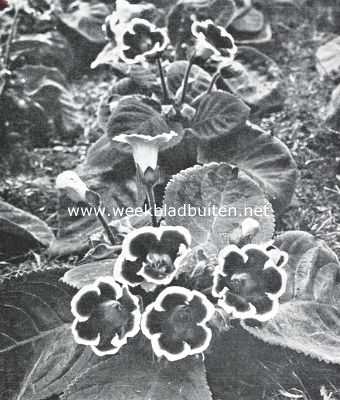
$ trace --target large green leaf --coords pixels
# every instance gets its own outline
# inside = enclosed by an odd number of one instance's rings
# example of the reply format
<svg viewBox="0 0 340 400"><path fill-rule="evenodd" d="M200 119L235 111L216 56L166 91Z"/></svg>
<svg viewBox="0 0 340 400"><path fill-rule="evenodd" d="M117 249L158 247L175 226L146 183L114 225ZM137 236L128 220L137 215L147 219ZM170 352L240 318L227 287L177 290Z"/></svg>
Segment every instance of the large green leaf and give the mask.
<svg viewBox="0 0 340 400"><path fill-rule="evenodd" d="M84 286L92 283L100 277L113 275L113 270L115 263L116 259L108 259L95 262L80 265L69 270L65 274L62 278L62 281L73 287L80 289Z"/></svg>
<svg viewBox="0 0 340 400"><path fill-rule="evenodd" d="M210 74L198 66L197 65L193 65L190 71L189 79L186 94L186 102L191 103L196 98L200 95L204 93L209 87L212 78ZM176 61L170 64L168 68L166 69L167 83L169 89L174 96L176 95L178 91L182 86L186 70L188 65L188 61Z"/></svg>
<svg viewBox="0 0 340 400"><path fill-rule="evenodd" d="M88 2L77 0L71 3L64 12L58 14L60 21L73 31L80 35L90 42L100 44L105 43L105 36L102 29L105 19L110 13L109 7L105 4L98 2Z"/></svg>
<svg viewBox="0 0 340 400"><path fill-rule="evenodd" d="M250 327L243 323L244 328L262 340L269 343L284 346L313 357L323 361L340 364L340 310L339 285L340 267L337 257L327 246L324 242L317 240L311 235L304 232L293 232L288 232L277 238L274 244L289 254L289 259L287 269L288 278L287 291L281 299L282 304L277 315L271 320L258 327Z"/></svg>
<svg viewBox="0 0 340 400"><path fill-rule="evenodd" d="M247 104L251 106L254 111L261 113L273 109L283 106L285 91L283 87L283 82L280 69L276 63L269 57L254 48L245 46L240 46L235 59L235 63L240 63L239 69L240 75L235 76L226 80L228 86L244 100Z"/></svg>
<svg viewBox="0 0 340 400"><path fill-rule="evenodd" d="M72 135L78 135L83 129L80 111L80 107L75 101L73 93L64 76L58 69L40 65L38 66L26 66L21 68L16 71L17 76L21 79L25 81L24 92L34 103L39 104L41 108L45 113L45 118L54 120L54 123L59 134L65 137Z"/></svg>
<svg viewBox="0 0 340 400"><path fill-rule="evenodd" d="M54 238L54 234L48 226L43 221L29 213L19 209L5 202L0 200L0 259L26 254L30 250L37 250L48 247Z"/></svg>
<svg viewBox="0 0 340 400"><path fill-rule="evenodd" d="M289 205L294 192L297 176L297 172L296 165L287 147L279 139L272 136L255 125L248 123L231 135L207 142L200 145L198 159L199 162L206 163L213 161L226 162L233 164L243 170L259 184L263 189L273 205L275 211L280 212Z"/></svg>
<svg viewBox="0 0 340 400"><path fill-rule="evenodd" d="M208 248L212 246L216 249L222 248L228 243L233 230L241 225L242 221L249 216L259 221L260 228L253 240L256 244L270 240L274 232L274 216L270 205L259 186L248 176L241 172L236 176L233 168L224 163L211 163L204 166L195 166L179 173L171 180L166 189L164 202L167 208L165 219L169 225L180 225L185 227L190 231L193 238L193 244ZM178 211L186 205L196 209L196 215L190 215L189 211ZM175 216L170 213L170 207L174 207L177 211ZM201 209L201 215L197 211Z"/></svg>
<svg viewBox="0 0 340 400"><path fill-rule="evenodd" d="M205 95L201 98L194 118L191 127L193 131L202 141L214 139L221 137L228 137L236 129L244 125L249 115L250 110L248 106L243 103L238 97L222 91L217 91Z"/></svg>
<svg viewBox="0 0 340 400"><path fill-rule="evenodd" d="M115 356L86 371L70 385L67 388L62 398L64 400L94 400L99 398L103 400L188 400L211 400L212 398L206 381L205 370L202 358L189 358L171 363L157 362L142 349L134 347L131 344Z"/></svg>
<svg viewBox="0 0 340 400"><path fill-rule="evenodd" d="M150 99L139 96L125 96L119 100L117 105L112 112L110 119L107 125L107 133L111 138L117 135L124 134L142 134L152 136L171 131L167 123L160 113L160 106L156 101L154 102Z"/></svg>
<svg viewBox="0 0 340 400"><path fill-rule="evenodd" d="M12 42L11 49L11 59L13 63L13 68L18 63L22 65L23 60L27 63L33 65L42 64L49 67L56 67L67 74L73 67L74 57L73 52L67 40L58 31L54 31L50 32L35 34L28 34L22 35Z"/></svg>
<svg viewBox="0 0 340 400"><path fill-rule="evenodd" d="M82 347L75 344L70 327L72 319L70 303L74 290L58 281L65 271L56 269L42 272L35 272L5 281L0 287L0 306L1 310L0 327L0 368L1 372L0 391L4 399L9 400L40 400L62 392L67 384L83 370L96 362L96 358Z"/></svg>
<svg viewBox="0 0 340 400"><path fill-rule="evenodd" d="M259 340L237 326L235 326L212 343L210 351L206 356L206 366L209 385L215 399L226 400L253 400L294 399L298 400L321 399L319 390L323 387L329 392L340 385L340 367L324 363L289 349L278 346L272 346Z"/></svg>

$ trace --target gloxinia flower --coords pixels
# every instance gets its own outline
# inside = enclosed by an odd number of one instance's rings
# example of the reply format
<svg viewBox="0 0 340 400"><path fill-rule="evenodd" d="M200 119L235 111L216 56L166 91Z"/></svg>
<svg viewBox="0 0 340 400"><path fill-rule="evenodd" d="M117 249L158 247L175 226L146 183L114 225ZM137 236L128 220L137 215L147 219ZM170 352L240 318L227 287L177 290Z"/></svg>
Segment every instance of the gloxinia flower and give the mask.
<svg viewBox="0 0 340 400"><path fill-rule="evenodd" d="M155 301L148 306L142 316L141 328L144 335L151 340L153 350L158 357L164 356L170 361L175 361L186 357L192 355L204 352L208 347L212 337L212 330L206 325L214 314L215 308L211 302L201 292L180 287L169 287L162 291Z"/></svg>
<svg viewBox="0 0 340 400"><path fill-rule="evenodd" d="M125 29L117 31L117 38L116 38L119 49L120 58L128 64L133 64L146 61L158 56L167 46L169 42L165 29L160 29L145 19L135 18L125 25Z"/></svg>
<svg viewBox="0 0 340 400"><path fill-rule="evenodd" d="M275 263L274 259L264 246L249 244L241 248L234 245L226 246L219 254L219 263L217 268L214 273L214 283L212 292L213 296L219 298L218 305L222 307L225 311L231 313L235 318L246 319L251 318L260 321L267 321L277 313L279 304L279 298L285 291L287 278L285 272L282 268L287 261L287 257L286 253L282 252L282 259L279 265Z"/></svg>
<svg viewBox="0 0 340 400"><path fill-rule="evenodd" d="M86 202L86 194L91 190L87 186L81 179L78 174L73 171L65 171L57 176L56 181L56 188L60 190L65 191L68 197L75 202Z"/></svg>
<svg viewBox="0 0 340 400"><path fill-rule="evenodd" d="M128 143L132 148L133 156L136 164L139 168L143 176L149 168L153 171L155 171L157 167L158 157L158 153L163 150L167 148L172 146L177 140L179 135L175 131L171 131L168 133L163 133L155 136L151 136L142 134L122 134L114 137L113 140L124 143Z"/></svg>
<svg viewBox="0 0 340 400"><path fill-rule="evenodd" d="M223 60L225 66L229 60L231 64L237 52L237 48L231 35L222 27L217 25L211 20L207 20L203 21L195 21L192 23L191 30L193 35L196 39L196 56L205 60L211 58L219 61Z"/></svg>
<svg viewBox="0 0 340 400"><path fill-rule="evenodd" d="M122 251L116 262L114 270L114 276L117 281L130 286L134 286L143 285L144 283L156 285L167 285L173 280L181 265L182 261L188 252L191 241L191 236L188 230L182 227L176 226L163 226L161 227L145 227L134 230L125 237L122 247Z"/></svg>
<svg viewBox="0 0 340 400"><path fill-rule="evenodd" d="M122 287L114 281L113 277L101 277L92 284L83 287L73 298L71 304L71 309L73 314L76 318L72 326L72 332L76 342L83 345L89 345L98 356L102 356L110 354L116 354L122 346L127 343L127 339L136 336L140 329L141 314L137 297L132 295L126 287Z"/></svg>

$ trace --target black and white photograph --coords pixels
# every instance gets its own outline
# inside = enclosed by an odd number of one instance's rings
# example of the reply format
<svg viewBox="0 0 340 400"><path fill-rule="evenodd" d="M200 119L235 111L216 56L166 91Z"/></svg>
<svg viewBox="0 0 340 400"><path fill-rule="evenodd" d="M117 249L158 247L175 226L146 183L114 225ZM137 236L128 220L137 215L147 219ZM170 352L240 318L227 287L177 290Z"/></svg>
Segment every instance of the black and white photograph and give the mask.
<svg viewBox="0 0 340 400"><path fill-rule="evenodd" d="M340 400L340 0L0 0L0 400Z"/></svg>

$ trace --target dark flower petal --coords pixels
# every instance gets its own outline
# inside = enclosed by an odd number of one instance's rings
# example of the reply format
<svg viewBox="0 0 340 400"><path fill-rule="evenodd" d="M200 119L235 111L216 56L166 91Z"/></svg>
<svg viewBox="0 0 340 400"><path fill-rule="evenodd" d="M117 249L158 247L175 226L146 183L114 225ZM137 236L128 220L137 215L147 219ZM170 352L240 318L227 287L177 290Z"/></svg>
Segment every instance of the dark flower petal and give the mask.
<svg viewBox="0 0 340 400"><path fill-rule="evenodd" d="M97 338L99 331L98 332L99 327L90 319L90 320L83 322L77 322L77 323L74 328L76 330L79 337L84 340L94 340Z"/></svg>
<svg viewBox="0 0 340 400"><path fill-rule="evenodd" d="M118 351L118 348L112 345L110 340L108 339L104 340L100 340L100 342L98 346L95 346L98 351L102 353L105 352L113 352Z"/></svg>
<svg viewBox="0 0 340 400"><path fill-rule="evenodd" d="M144 281L144 278L136 274L141 270L142 266L142 260L138 259L135 261L124 260L122 264L121 270L121 274L124 279L129 282L133 284L140 283Z"/></svg>
<svg viewBox="0 0 340 400"><path fill-rule="evenodd" d="M165 317L165 313L159 312L152 309L148 315L146 323L146 326L149 331L152 335L158 333L162 332L162 327Z"/></svg>
<svg viewBox="0 0 340 400"><path fill-rule="evenodd" d="M165 297L160 305L164 310L169 311L174 309L178 306L186 304L187 300L187 298L184 294L178 293L172 293L170 294L169 294Z"/></svg>
<svg viewBox="0 0 340 400"><path fill-rule="evenodd" d="M215 290L217 294L220 294L226 286L227 288L228 286L228 279L222 275L218 274L217 277L215 285Z"/></svg>
<svg viewBox="0 0 340 400"><path fill-rule="evenodd" d="M145 232L138 235L133 238L130 242L129 246L129 250L132 256L137 257L141 259L145 259L147 255L150 251L157 249L158 241L156 236L152 233Z"/></svg>
<svg viewBox="0 0 340 400"><path fill-rule="evenodd" d="M117 293L114 287L108 283L106 282L99 282L98 287L100 289L101 295L101 301L114 300L116 300L117 296Z"/></svg>
<svg viewBox="0 0 340 400"><path fill-rule="evenodd" d="M90 290L90 291L84 293L79 299L76 305L76 310L80 316L85 317L90 316L94 309L96 308L100 301L100 297L98 293L94 290Z"/></svg>
<svg viewBox="0 0 340 400"><path fill-rule="evenodd" d="M122 306L126 311L131 312L135 311L138 308L135 303L129 291L125 288L123 288L123 293L119 301Z"/></svg>
<svg viewBox="0 0 340 400"><path fill-rule="evenodd" d="M223 48L232 48L233 46L233 42L232 44L231 40L226 37L222 37L222 33L220 27L219 29L216 25L210 24L209 24L206 30L206 37L209 42L215 47L218 49Z"/></svg>
<svg viewBox="0 0 340 400"><path fill-rule="evenodd" d="M265 264L269 259L269 257L262 251L258 249L248 249L246 252L248 259L244 267L244 268L255 269L261 271L263 270Z"/></svg>
<svg viewBox="0 0 340 400"><path fill-rule="evenodd" d="M160 241L160 249L159 247L160 252L164 254L168 254L171 258L174 261L178 253L180 245L183 244L188 247L188 244L186 239L184 235L179 232L175 230L165 230L162 235Z"/></svg>
<svg viewBox="0 0 340 400"><path fill-rule="evenodd" d="M204 320L207 316L207 309L202 300L199 296L195 295L191 301L190 302L190 308L193 319L196 323L199 323Z"/></svg>
<svg viewBox="0 0 340 400"><path fill-rule="evenodd" d="M263 271L264 287L265 292L276 294L277 293L281 290L283 282L282 281L282 276L275 268L271 267L269 268L268 268Z"/></svg>
<svg viewBox="0 0 340 400"><path fill-rule="evenodd" d="M258 314L265 314L269 312L273 309L273 302L267 295L263 295L255 300L252 300L251 302L255 307Z"/></svg>
<svg viewBox="0 0 340 400"><path fill-rule="evenodd" d="M202 327L201 326L197 326L193 332L193 334L190 338L186 338L186 342L189 344L192 349L198 348L202 346L204 346L203 345L207 339L207 334L206 330Z"/></svg>
<svg viewBox="0 0 340 400"><path fill-rule="evenodd" d="M171 338L164 334L162 334L159 339L159 345L161 349L171 354L177 354L181 353L184 349L185 345L183 341L175 340Z"/></svg>
<svg viewBox="0 0 340 400"><path fill-rule="evenodd" d="M225 295L225 303L229 306L233 307L239 312L244 312L249 311L250 307L249 303L244 299L242 297L228 291Z"/></svg>
<svg viewBox="0 0 340 400"><path fill-rule="evenodd" d="M229 275L230 277L234 272L238 271L237 272L244 268L244 262L243 258L239 253L232 251L224 258L223 271L224 273Z"/></svg>

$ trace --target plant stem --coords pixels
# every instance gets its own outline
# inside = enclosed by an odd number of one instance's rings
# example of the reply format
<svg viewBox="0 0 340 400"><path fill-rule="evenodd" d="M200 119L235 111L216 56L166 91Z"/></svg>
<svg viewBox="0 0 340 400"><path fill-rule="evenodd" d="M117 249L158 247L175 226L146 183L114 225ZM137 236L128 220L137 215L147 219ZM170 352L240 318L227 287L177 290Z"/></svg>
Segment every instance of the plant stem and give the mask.
<svg viewBox="0 0 340 400"><path fill-rule="evenodd" d="M149 206L151 215L152 225L153 227L157 227L158 225L157 219L155 213L156 205L154 192L153 187L152 185L145 185L146 193Z"/></svg>
<svg viewBox="0 0 340 400"><path fill-rule="evenodd" d="M0 98L1 98L4 92L8 79L8 75L6 71L8 70L10 58L11 45L17 29L18 19L19 15L20 7L16 7L15 9L15 13L13 19L13 23L12 23L8 38L7 38L4 56L3 64L3 68L5 72L3 79L0 86Z"/></svg>
<svg viewBox="0 0 340 400"><path fill-rule="evenodd" d="M206 94L210 94L216 82L220 76L220 75L219 71L217 71L212 78L211 82L210 83L209 87L206 92Z"/></svg>
<svg viewBox="0 0 340 400"><path fill-rule="evenodd" d="M178 104L182 105L184 103L187 90L188 83L191 70L194 60L194 55L192 55L189 60L187 68L185 72L185 74L183 82L183 86L180 103Z"/></svg>
<svg viewBox="0 0 340 400"><path fill-rule="evenodd" d="M163 100L164 104L169 104L170 102L170 100L167 86L164 74L163 68L161 62L160 57L157 57L157 63L159 71L162 88L163 94Z"/></svg>
<svg viewBox="0 0 340 400"><path fill-rule="evenodd" d="M98 213L98 219L102 225L108 237L108 238L112 245L116 245L115 237L114 236L108 223L105 217L105 216L100 213Z"/></svg>

